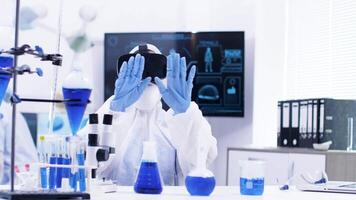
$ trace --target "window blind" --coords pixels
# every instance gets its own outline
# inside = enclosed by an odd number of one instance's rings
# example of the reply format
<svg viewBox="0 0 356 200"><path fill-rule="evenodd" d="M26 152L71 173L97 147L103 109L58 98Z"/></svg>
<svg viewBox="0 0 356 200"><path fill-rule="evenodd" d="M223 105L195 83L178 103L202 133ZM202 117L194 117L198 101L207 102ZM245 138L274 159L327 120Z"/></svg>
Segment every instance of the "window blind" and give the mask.
<svg viewBox="0 0 356 200"><path fill-rule="evenodd" d="M352 0L288 0L287 7L286 44L286 48L284 72L284 99L303 98L311 98L326 97L348 99L356 99L356 1Z"/></svg>

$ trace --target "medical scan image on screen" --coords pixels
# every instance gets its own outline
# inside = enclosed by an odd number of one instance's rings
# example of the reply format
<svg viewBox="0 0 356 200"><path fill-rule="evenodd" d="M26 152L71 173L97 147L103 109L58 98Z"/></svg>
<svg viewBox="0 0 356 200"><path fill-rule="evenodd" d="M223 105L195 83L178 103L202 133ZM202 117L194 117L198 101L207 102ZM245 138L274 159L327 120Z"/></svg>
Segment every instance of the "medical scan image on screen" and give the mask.
<svg viewBox="0 0 356 200"><path fill-rule="evenodd" d="M128 53L134 47L140 44L149 43L158 47L162 54L167 56L174 51L182 56L186 57L188 70L195 64L197 68L192 95L192 100L197 103L205 116L231 116L244 117L244 32L198 32L194 33L188 32L174 32L170 33L166 32L161 33L156 32L154 33L109 33L105 34L105 99L109 98L114 92L114 84L117 77L117 63L120 56Z"/></svg>

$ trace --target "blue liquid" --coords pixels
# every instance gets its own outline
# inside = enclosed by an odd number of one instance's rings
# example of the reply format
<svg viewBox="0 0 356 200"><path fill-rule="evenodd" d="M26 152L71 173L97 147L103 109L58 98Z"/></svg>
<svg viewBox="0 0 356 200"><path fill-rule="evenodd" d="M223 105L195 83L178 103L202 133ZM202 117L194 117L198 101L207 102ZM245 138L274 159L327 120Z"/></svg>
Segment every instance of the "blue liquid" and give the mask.
<svg viewBox="0 0 356 200"><path fill-rule="evenodd" d="M13 58L8 56L0 56L0 67L13 67Z"/></svg>
<svg viewBox="0 0 356 200"><path fill-rule="evenodd" d="M56 185L56 167L50 167L49 172L49 189L55 189ZM55 158L57 157L51 156L50 159L50 164L56 164L57 159Z"/></svg>
<svg viewBox="0 0 356 200"><path fill-rule="evenodd" d="M199 177L187 176L185 180L185 184L188 191L191 195L196 196L209 196L213 191L215 187L215 178L213 177Z"/></svg>
<svg viewBox="0 0 356 200"><path fill-rule="evenodd" d="M56 186L57 188L61 188L62 186L63 169L62 167L58 167L57 170L57 175ZM61 156L57 157L57 164L62 165L63 163L63 159L65 159Z"/></svg>
<svg viewBox="0 0 356 200"><path fill-rule="evenodd" d="M12 76L11 74L4 73L0 73L0 106L5 94L5 93L7 89L9 82ZM13 58L8 56L0 56L0 68L5 67L13 67Z"/></svg>
<svg viewBox="0 0 356 200"><path fill-rule="evenodd" d="M264 190L264 180L263 178L249 179L244 178L240 178L240 193L243 195L262 195Z"/></svg>
<svg viewBox="0 0 356 200"><path fill-rule="evenodd" d="M41 186L42 189L46 189L48 185L47 180L47 168L45 167L41 167L40 170Z"/></svg>
<svg viewBox="0 0 356 200"><path fill-rule="evenodd" d="M78 172L74 172L76 173L71 173L70 176L70 185L73 190L74 188L74 191L77 191L77 184L78 176Z"/></svg>
<svg viewBox="0 0 356 200"><path fill-rule="evenodd" d="M79 169L79 188L80 192L82 192L86 191L85 173L85 169L81 169L83 168ZM77 155L78 165L80 166L84 166L84 153L78 153Z"/></svg>
<svg viewBox="0 0 356 200"><path fill-rule="evenodd" d="M73 136L74 135L76 135L80 127L83 116L89 99L91 93L91 89L84 89L66 88L62 88L64 99L80 99L80 101L78 102L66 102L65 105Z"/></svg>
<svg viewBox="0 0 356 200"><path fill-rule="evenodd" d="M70 168L63 168L62 177L65 178L69 178L70 176ZM70 165L71 163L71 159L66 157L64 158L63 159L63 164L66 165Z"/></svg>
<svg viewBox="0 0 356 200"><path fill-rule="evenodd" d="M159 194L163 191L162 187L159 169L158 168L158 164L155 162L150 162L142 161L141 164L137 178L136 182L134 186L134 190L136 193L151 194Z"/></svg>
<svg viewBox="0 0 356 200"><path fill-rule="evenodd" d="M9 82L12 76L9 74L0 73L0 104L1 106L1 102L2 102L6 92Z"/></svg>

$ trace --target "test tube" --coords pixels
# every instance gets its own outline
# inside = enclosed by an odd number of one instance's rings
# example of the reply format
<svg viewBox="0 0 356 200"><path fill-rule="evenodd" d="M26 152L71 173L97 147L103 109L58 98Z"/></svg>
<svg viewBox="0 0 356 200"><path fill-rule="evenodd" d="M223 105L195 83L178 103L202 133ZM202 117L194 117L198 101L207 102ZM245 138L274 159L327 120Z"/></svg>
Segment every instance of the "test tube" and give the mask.
<svg viewBox="0 0 356 200"><path fill-rule="evenodd" d="M85 170L84 168L80 168L78 174L79 178L78 176L79 184L79 191L82 192L86 191L86 185L85 174ZM82 147L80 147L78 153L77 152L77 157L78 165L80 166L84 166L84 148Z"/></svg>
<svg viewBox="0 0 356 200"><path fill-rule="evenodd" d="M45 164L47 162L47 158L45 150L45 136L41 135L39 138L38 151L40 163ZM47 168L43 166L41 167L40 168L40 184L42 189L47 189L48 185L47 180Z"/></svg>
<svg viewBox="0 0 356 200"><path fill-rule="evenodd" d="M69 191L70 189L70 179L69 181L70 175L70 168L63 168L62 173L62 189L65 191ZM67 141L65 141L64 144L64 152L63 161L63 165L68 165L68 167L71 163L71 160L69 154L69 146Z"/></svg>
<svg viewBox="0 0 356 200"><path fill-rule="evenodd" d="M56 159L57 159L57 163L58 165L62 165L64 161L64 156L63 158L64 150L64 146L62 138L59 140L58 149L58 155ZM63 169L62 167L58 167L57 169L56 178L56 188L60 188L62 187L62 183Z"/></svg>
<svg viewBox="0 0 356 200"><path fill-rule="evenodd" d="M56 167L51 166L49 170L49 188L50 190L54 190L56 186L56 174L57 170ZM57 164L56 145L55 141L51 141L51 154L49 160L49 164Z"/></svg>
<svg viewBox="0 0 356 200"><path fill-rule="evenodd" d="M69 146L69 153L71 160L71 165L75 165L78 163L76 153L77 155L77 151L78 143L79 145L78 138L75 136L73 136L68 138ZM78 168L72 166L70 170L70 175L69 180L70 178L70 184L71 188L75 191L77 191L78 173Z"/></svg>

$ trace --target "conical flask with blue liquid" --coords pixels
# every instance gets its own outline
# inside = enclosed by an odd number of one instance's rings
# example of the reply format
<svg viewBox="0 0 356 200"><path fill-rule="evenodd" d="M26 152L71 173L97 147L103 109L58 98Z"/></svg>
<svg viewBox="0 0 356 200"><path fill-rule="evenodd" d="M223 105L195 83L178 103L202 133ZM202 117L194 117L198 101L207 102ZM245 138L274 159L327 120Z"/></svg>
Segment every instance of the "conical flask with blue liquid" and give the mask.
<svg viewBox="0 0 356 200"><path fill-rule="evenodd" d="M88 81L86 80L80 67L74 65L73 69L70 73L66 78L63 84L62 89L64 99L66 100L65 105L71 129L73 135L76 135L81 125L82 119L86 109L90 95L92 90L90 85Z"/></svg>
<svg viewBox="0 0 356 200"><path fill-rule="evenodd" d="M137 193L150 194L159 194L163 191L162 184L162 180L160 174L160 172L157 159L156 146L154 142L150 141L147 141L143 143L143 153L139 169L134 187L134 191Z"/></svg>
<svg viewBox="0 0 356 200"><path fill-rule="evenodd" d="M4 97L10 80L12 76L13 75L9 73L2 70L1 69L1 68L8 67L13 67L13 59L12 57L4 56L0 56L0 106L2 102Z"/></svg>

